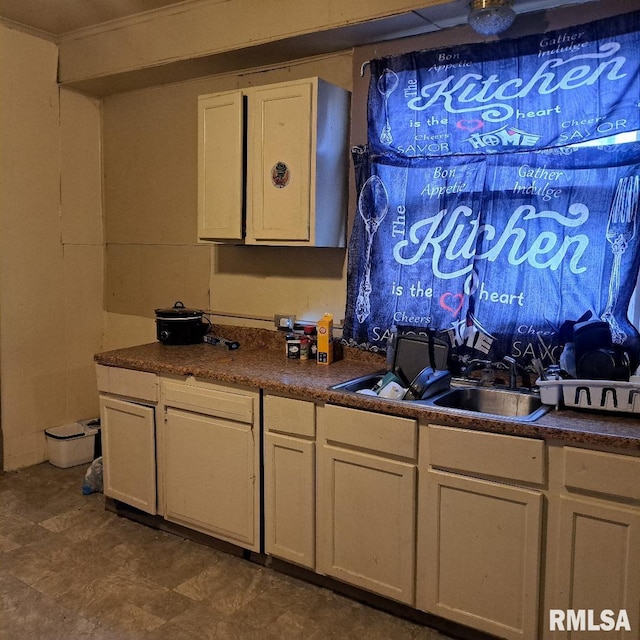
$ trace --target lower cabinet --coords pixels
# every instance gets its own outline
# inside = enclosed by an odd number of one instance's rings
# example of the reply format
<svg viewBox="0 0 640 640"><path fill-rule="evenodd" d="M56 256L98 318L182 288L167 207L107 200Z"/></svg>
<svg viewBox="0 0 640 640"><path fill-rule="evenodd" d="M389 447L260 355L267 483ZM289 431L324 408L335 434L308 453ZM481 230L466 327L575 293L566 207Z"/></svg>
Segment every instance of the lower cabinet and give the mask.
<svg viewBox="0 0 640 640"><path fill-rule="evenodd" d="M549 533L544 627L546 639L593 638L596 625L604 637L619 639L640 639L640 481L640 458L571 447L553 449L554 467L562 471L559 488L550 498ZM582 616L569 622L569 609Z"/></svg>
<svg viewBox="0 0 640 640"><path fill-rule="evenodd" d="M541 561L542 557L543 495L541 490L513 485L521 483L542 484L544 480L544 445L542 441L435 426L422 426L420 436L420 473L418 507L417 608L502 638L530 640L537 637Z"/></svg>
<svg viewBox="0 0 640 640"><path fill-rule="evenodd" d="M264 515L265 545L266 553L310 569L315 569L315 405L310 402L268 394L263 398L264 433Z"/></svg>
<svg viewBox="0 0 640 640"><path fill-rule="evenodd" d="M155 424L155 406L158 401L158 378L155 374L108 367L97 365L98 386L100 394L100 408L103 466L103 483L105 496L118 500L152 515L157 513L156 433Z"/></svg>
<svg viewBox="0 0 640 640"><path fill-rule="evenodd" d="M417 426L413 420L327 405L318 408L317 567L318 572L407 604L415 604L415 542Z"/></svg>
<svg viewBox="0 0 640 640"><path fill-rule="evenodd" d="M260 476L259 395L257 391L201 381L191 377L185 380L162 380L163 421L162 428L162 467L166 519L254 551L260 551Z"/></svg>
<svg viewBox="0 0 640 640"><path fill-rule="evenodd" d="M261 410L260 391L232 385L97 365L102 430L105 495L152 514L253 551L261 551L261 524L263 523L265 553L504 640L574 640L594 637L594 631L606 632L606 638L640 640L640 454L605 452L527 438L438 425L419 424L414 420L265 393L262 401L264 436L260 437ZM261 462L264 466L264 510L261 514Z"/></svg>

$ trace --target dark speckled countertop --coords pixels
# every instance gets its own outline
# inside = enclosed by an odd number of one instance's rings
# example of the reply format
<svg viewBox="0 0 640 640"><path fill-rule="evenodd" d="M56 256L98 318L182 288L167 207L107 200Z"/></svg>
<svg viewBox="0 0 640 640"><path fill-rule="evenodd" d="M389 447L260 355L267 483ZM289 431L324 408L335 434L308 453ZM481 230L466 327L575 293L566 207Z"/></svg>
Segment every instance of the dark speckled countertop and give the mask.
<svg viewBox="0 0 640 640"><path fill-rule="evenodd" d="M384 361L380 356L346 348L342 358L328 366L318 364L314 361L288 360L285 355L283 336L274 332L214 326L215 334L239 340L242 346L236 350L205 344L170 346L153 343L96 354L95 361L100 364L137 370L201 378L252 387L320 403L331 403L349 407L412 418L425 422L500 433L562 441L568 443L640 451L640 418L622 414L568 410L553 410L532 423L509 419L482 417L445 408L440 409L328 389L333 385L384 369Z"/></svg>

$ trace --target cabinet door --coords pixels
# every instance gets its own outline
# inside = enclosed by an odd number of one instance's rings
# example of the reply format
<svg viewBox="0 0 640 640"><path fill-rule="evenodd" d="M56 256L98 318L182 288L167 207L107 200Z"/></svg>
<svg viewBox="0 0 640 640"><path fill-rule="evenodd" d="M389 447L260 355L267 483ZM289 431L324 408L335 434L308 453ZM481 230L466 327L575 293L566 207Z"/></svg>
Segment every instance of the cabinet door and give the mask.
<svg viewBox="0 0 640 640"><path fill-rule="evenodd" d="M387 597L409 604L414 603L415 553L415 496L416 466L411 464L326 445L319 449L318 486L318 536L317 553L318 571Z"/></svg>
<svg viewBox="0 0 640 640"><path fill-rule="evenodd" d="M542 497L540 492L434 471L421 474L419 490L417 600L418 608L503 638L528 640L537 637L537 621L541 543Z"/></svg>
<svg viewBox="0 0 640 640"><path fill-rule="evenodd" d="M266 552L275 556L312 569L315 567L315 442L279 434L267 433L265 437L264 461L265 483L265 536Z"/></svg>
<svg viewBox="0 0 640 640"><path fill-rule="evenodd" d="M103 476L104 494L151 514L156 514L156 479L155 414L154 408L115 398L100 396L101 431L103 448Z"/></svg>
<svg viewBox="0 0 640 640"><path fill-rule="evenodd" d="M198 102L198 127L199 143L198 182L199 186L198 205L198 231L200 239L239 240L243 239L244 191L244 129L243 96L240 90L221 94L201 97Z"/></svg>
<svg viewBox="0 0 640 640"><path fill-rule="evenodd" d="M259 483L256 470L257 448L251 424L236 422L168 406L165 411L164 438L164 483L167 519L253 550L259 551L258 491Z"/></svg>
<svg viewBox="0 0 640 640"><path fill-rule="evenodd" d="M562 495L553 504L551 532L549 543L551 560L547 568L548 582L544 622L545 639L594 638L594 631L579 631L563 632L557 627L550 631L549 610L594 610L596 624L600 624L600 612L606 609L612 610L616 620L620 610L625 609L628 616L632 633L621 631L609 631L601 636L615 639L640 638L640 509L613 505L600 501Z"/></svg>
<svg viewBox="0 0 640 640"><path fill-rule="evenodd" d="M299 82L257 89L248 93L248 169L249 187L251 196L248 211L247 241L263 241L273 240L310 241L310 218L311 194L315 192L315 162L312 150L315 143L315 133L314 84L309 80Z"/></svg>

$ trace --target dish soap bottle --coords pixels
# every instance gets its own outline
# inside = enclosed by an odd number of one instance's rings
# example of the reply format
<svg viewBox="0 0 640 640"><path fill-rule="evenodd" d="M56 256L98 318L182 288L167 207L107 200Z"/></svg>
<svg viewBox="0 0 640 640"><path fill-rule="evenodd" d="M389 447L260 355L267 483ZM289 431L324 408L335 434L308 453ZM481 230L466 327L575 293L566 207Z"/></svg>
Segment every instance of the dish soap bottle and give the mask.
<svg viewBox="0 0 640 640"><path fill-rule="evenodd" d="M386 371L392 371L394 366L395 354L397 338L397 328L394 323L390 328L389 334L387 338L386 351Z"/></svg>

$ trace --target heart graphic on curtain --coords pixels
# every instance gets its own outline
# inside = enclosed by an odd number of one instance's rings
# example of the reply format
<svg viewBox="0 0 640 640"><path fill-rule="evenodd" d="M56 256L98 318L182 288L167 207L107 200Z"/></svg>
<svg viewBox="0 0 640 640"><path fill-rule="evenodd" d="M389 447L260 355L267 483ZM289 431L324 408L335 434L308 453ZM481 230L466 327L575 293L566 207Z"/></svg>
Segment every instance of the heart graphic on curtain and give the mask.
<svg viewBox="0 0 640 640"><path fill-rule="evenodd" d="M459 129L471 132L474 132L484 127L484 122L481 120L476 119L472 120L461 120L456 123L456 127Z"/></svg>
<svg viewBox="0 0 640 640"><path fill-rule="evenodd" d="M440 297L439 302L440 306L444 309L451 312L454 317L458 315L462 308L464 301L464 297L462 293L458 293L446 292ZM447 301L451 301L450 303Z"/></svg>

